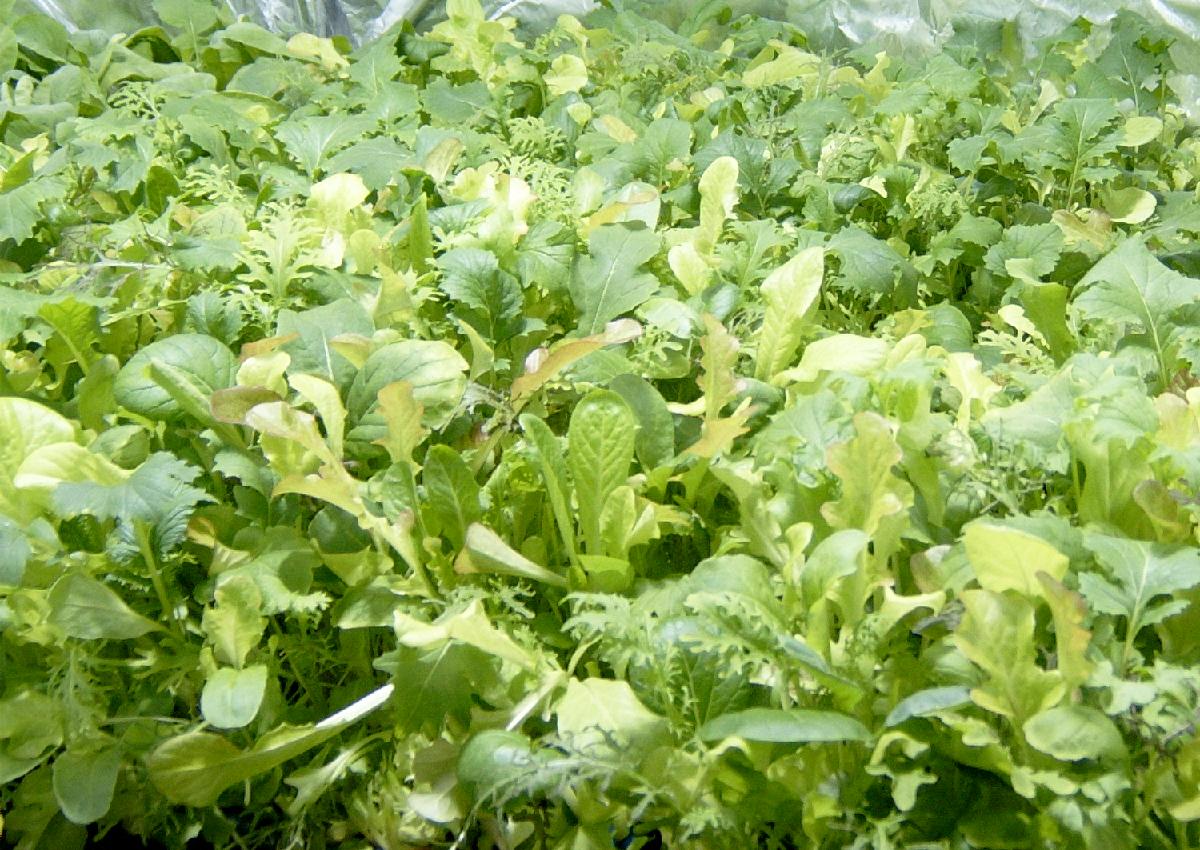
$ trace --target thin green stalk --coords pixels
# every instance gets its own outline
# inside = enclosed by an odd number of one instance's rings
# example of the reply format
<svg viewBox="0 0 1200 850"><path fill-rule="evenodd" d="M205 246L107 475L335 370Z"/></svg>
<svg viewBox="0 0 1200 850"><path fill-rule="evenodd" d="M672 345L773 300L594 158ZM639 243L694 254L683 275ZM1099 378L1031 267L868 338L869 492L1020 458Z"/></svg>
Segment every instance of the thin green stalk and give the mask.
<svg viewBox="0 0 1200 850"><path fill-rule="evenodd" d="M180 637L185 637L184 629L170 600L158 561L153 551L148 529L144 523L135 520L134 527L139 550L145 563L159 602L174 629Z"/></svg>

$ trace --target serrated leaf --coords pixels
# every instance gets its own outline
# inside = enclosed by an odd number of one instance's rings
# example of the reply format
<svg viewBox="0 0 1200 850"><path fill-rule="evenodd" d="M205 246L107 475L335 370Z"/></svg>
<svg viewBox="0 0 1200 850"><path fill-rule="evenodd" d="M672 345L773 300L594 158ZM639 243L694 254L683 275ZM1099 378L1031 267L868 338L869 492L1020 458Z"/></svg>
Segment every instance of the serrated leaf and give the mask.
<svg viewBox="0 0 1200 850"><path fill-rule="evenodd" d="M720 416L721 411L736 395L738 387L737 377L735 371L740 344L715 317L706 313L703 318L705 333L700 342L702 352L701 363L701 376L696 380L702 394L704 418L707 423L715 422Z"/></svg>
<svg viewBox="0 0 1200 850"><path fill-rule="evenodd" d="M360 116L336 115L306 116L283 124L276 129L276 137L288 153L311 176L319 172L328 158L342 148L359 139L371 129L372 122Z"/></svg>
<svg viewBox="0 0 1200 850"><path fill-rule="evenodd" d="M831 446L827 451L827 466L842 482L841 498L822 506L822 513L834 528L858 528L873 536L884 522L898 516L912 504L913 488L893 473L893 466L901 460L902 452L887 420L875 413L863 412L854 417L855 436L851 440Z"/></svg>
<svg viewBox="0 0 1200 850"><path fill-rule="evenodd" d="M35 226L42 220L41 207L45 202L60 198L67 189L66 181L57 177L38 177L0 194L0 241L11 240L20 243L33 237Z"/></svg>
<svg viewBox="0 0 1200 850"><path fill-rule="evenodd" d="M398 381L407 381L412 387L413 398L424 407L423 424L437 429L447 422L461 399L466 386L467 363L455 349L442 341L404 340L381 347L371 354L354 379L347 398L347 408L352 419L360 419L375 407L381 389Z"/></svg>
<svg viewBox="0 0 1200 850"><path fill-rule="evenodd" d="M266 627L266 620L261 614L263 600L261 592L253 580L243 574L226 578L214 591L215 606L205 609L202 620L202 628L213 649L215 656L220 662L239 668L243 665L248 654L259 642Z"/></svg>
<svg viewBox="0 0 1200 850"><path fill-rule="evenodd" d="M1140 239L1130 238L1121 243L1090 270L1076 286L1075 308L1085 319L1100 320L1130 325L1140 330L1146 346L1152 350L1159 364L1161 380L1166 384L1173 360L1170 350L1174 337L1176 310L1200 300L1200 281L1172 271L1152 255Z"/></svg>
<svg viewBox="0 0 1200 850"><path fill-rule="evenodd" d="M575 539L575 525L569 508L571 492L566 462L558 439L543 420L528 414L522 414L518 421L532 446L544 481L547 495L563 545L570 560L575 561L578 548Z"/></svg>
<svg viewBox="0 0 1200 850"><path fill-rule="evenodd" d="M1002 595L983 590L967 590L961 596L966 612L953 637L961 652L986 673L986 680L971 691L972 701L986 710L1011 718L1018 724L1059 702L1065 690L1061 675L1038 667L1036 663L1037 650L1034 633L1034 609L1028 601L1013 595Z"/></svg>
<svg viewBox="0 0 1200 850"><path fill-rule="evenodd" d="M651 231L630 225L614 224L594 229L589 242L589 254L577 260L570 287L571 296L580 314L579 331L585 335L598 334L609 321L631 311L651 297L659 287L659 281L651 274L639 269L659 251L659 238Z"/></svg>
<svg viewBox="0 0 1200 850"><path fill-rule="evenodd" d="M1168 603L1152 606L1153 599L1192 588L1200 584L1200 553L1193 547L1179 547L1122 538L1096 532L1085 532L1084 543L1094 554L1105 571L1105 577L1090 571L1079 576L1079 588L1093 610L1126 618L1128 633L1131 637L1145 626L1153 624L1178 611L1178 607Z"/></svg>
<svg viewBox="0 0 1200 850"><path fill-rule="evenodd" d="M377 394L379 412L386 422L387 430L386 436L374 442L385 448L393 462L411 462L414 451L429 433L422 425L423 406L414 397L412 384L407 381L398 381L384 386Z"/></svg>

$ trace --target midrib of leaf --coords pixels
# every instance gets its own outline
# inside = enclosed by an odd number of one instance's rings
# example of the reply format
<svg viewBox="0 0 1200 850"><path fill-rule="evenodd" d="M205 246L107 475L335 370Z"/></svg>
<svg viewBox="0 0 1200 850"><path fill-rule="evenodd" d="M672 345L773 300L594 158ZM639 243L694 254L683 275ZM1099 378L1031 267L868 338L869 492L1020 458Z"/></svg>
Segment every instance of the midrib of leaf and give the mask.
<svg viewBox="0 0 1200 850"><path fill-rule="evenodd" d="M437 651L437 658L427 666L427 673L416 690L412 694L412 699L407 701L410 707L405 716L405 725L410 722L420 703L428 689L446 655L451 647L451 643L448 639Z"/></svg>
<svg viewBox="0 0 1200 850"><path fill-rule="evenodd" d="M596 448L595 469L588 476L587 484L588 508L584 511L581 499L580 509L584 515L587 548L590 554L600 554L602 548L599 524L604 502L610 492L620 485L620 479L612 474L612 470L617 466L621 459L621 446L616 440L601 438Z"/></svg>
<svg viewBox="0 0 1200 850"><path fill-rule="evenodd" d="M1132 650L1134 641L1141 628L1141 620L1144 612L1145 602L1145 589L1148 582L1149 570L1149 559L1141 552L1141 567L1137 585L1133 586L1136 591L1130 615L1123 647L1119 672L1123 673L1127 668L1129 656Z"/></svg>
<svg viewBox="0 0 1200 850"><path fill-rule="evenodd" d="M1158 364L1161 385L1164 389L1169 382L1164 352L1159 333L1159 325L1155 320L1149 304L1137 283L1131 280L1130 285L1142 309L1142 320L1152 339Z"/></svg>
<svg viewBox="0 0 1200 850"><path fill-rule="evenodd" d="M616 269L621 256L619 252L614 252L603 279L603 284L594 305L593 314L590 318L587 334L593 334L598 332L598 319L602 313L601 309L607 299L609 289L614 278Z"/></svg>

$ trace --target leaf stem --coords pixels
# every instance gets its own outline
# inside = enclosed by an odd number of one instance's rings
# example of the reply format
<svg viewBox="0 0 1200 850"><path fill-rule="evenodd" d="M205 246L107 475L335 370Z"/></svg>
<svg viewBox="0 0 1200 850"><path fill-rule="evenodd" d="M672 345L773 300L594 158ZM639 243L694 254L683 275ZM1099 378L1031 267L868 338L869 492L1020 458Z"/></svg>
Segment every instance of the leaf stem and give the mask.
<svg viewBox="0 0 1200 850"><path fill-rule="evenodd" d="M145 563L158 599L159 603L174 629L181 637L185 637L184 630L169 597L158 561L154 553L147 528L143 522L134 520L134 528L139 550Z"/></svg>

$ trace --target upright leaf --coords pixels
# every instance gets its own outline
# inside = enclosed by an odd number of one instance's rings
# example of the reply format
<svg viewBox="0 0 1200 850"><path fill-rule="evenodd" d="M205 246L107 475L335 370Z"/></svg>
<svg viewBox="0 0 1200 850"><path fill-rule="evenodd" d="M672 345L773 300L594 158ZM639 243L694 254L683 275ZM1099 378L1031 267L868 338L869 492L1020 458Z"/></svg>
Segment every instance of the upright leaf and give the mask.
<svg viewBox="0 0 1200 850"><path fill-rule="evenodd" d="M824 272L824 250L820 247L812 247L803 250L769 275L763 283L761 291L765 306L763 322L758 336L754 378L768 382L778 373L790 365L802 338L805 319L819 294Z"/></svg>
<svg viewBox="0 0 1200 850"><path fill-rule="evenodd" d="M659 251L659 237L643 227L623 224L615 224L596 228L589 241L589 255L578 259L570 287L571 296L580 314L578 328L583 335L598 334L607 322L632 310L652 296L660 285L654 275L639 269Z"/></svg>
<svg viewBox="0 0 1200 850"><path fill-rule="evenodd" d="M607 497L627 479L634 452L636 420L623 399L611 391L597 390L582 399L573 412L568 431L568 460L573 479L579 517L586 549L591 554L604 554L601 531L601 514Z"/></svg>
<svg viewBox="0 0 1200 850"><path fill-rule="evenodd" d="M1097 532L1085 532L1084 541L1105 571L1104 575L1093 572L1083 573L1079 579L1080 590L1094 611L1127 618L1127 639L1132 639L1143 627L1157 623L1183 610L1188 604L1180 599L1158 599L1200 585L1200 554L1195 547L1179 547L1111 536Z"/></svg>
<svg viewBox="0 0 1200 850"><path fill-rule="evenodd" d="M985 672L985 681L971 691L971 698L982 708L1012 719L1018 725L1039 712L1056 704L1066 692L1061 674L1044 670L1036 664L1037 652L1032 605L1020 597L983 590L968 590L961 595L966 612L955 634L955 640L962 653Z"/></svg>
<svg viewBox="0 0 1200 850"><path fill-rule="evenodd" d="M1076 286L1075 307L1085 319L1109 321L1141 332L1129 338L1131 342L1149 348L1153 353L1159 366L1161 386L1165 387L1169 380L1178 355L1174 348L1180 323L1179 310L1200 300L1200 281L1170 270L1154 256L1140 239L1132 238L1126 240L1094 266Z"/></svg>
<svg viewBox="0 0 1200 850"><path fill-rule="evenodd" d="M465 541L468 527L481 518L480 489L471 471L459 453L442 444L430 448L426 456L422 482L426 497L425 522L431 533L444 535L456 551L462 548Z"/></svg>

